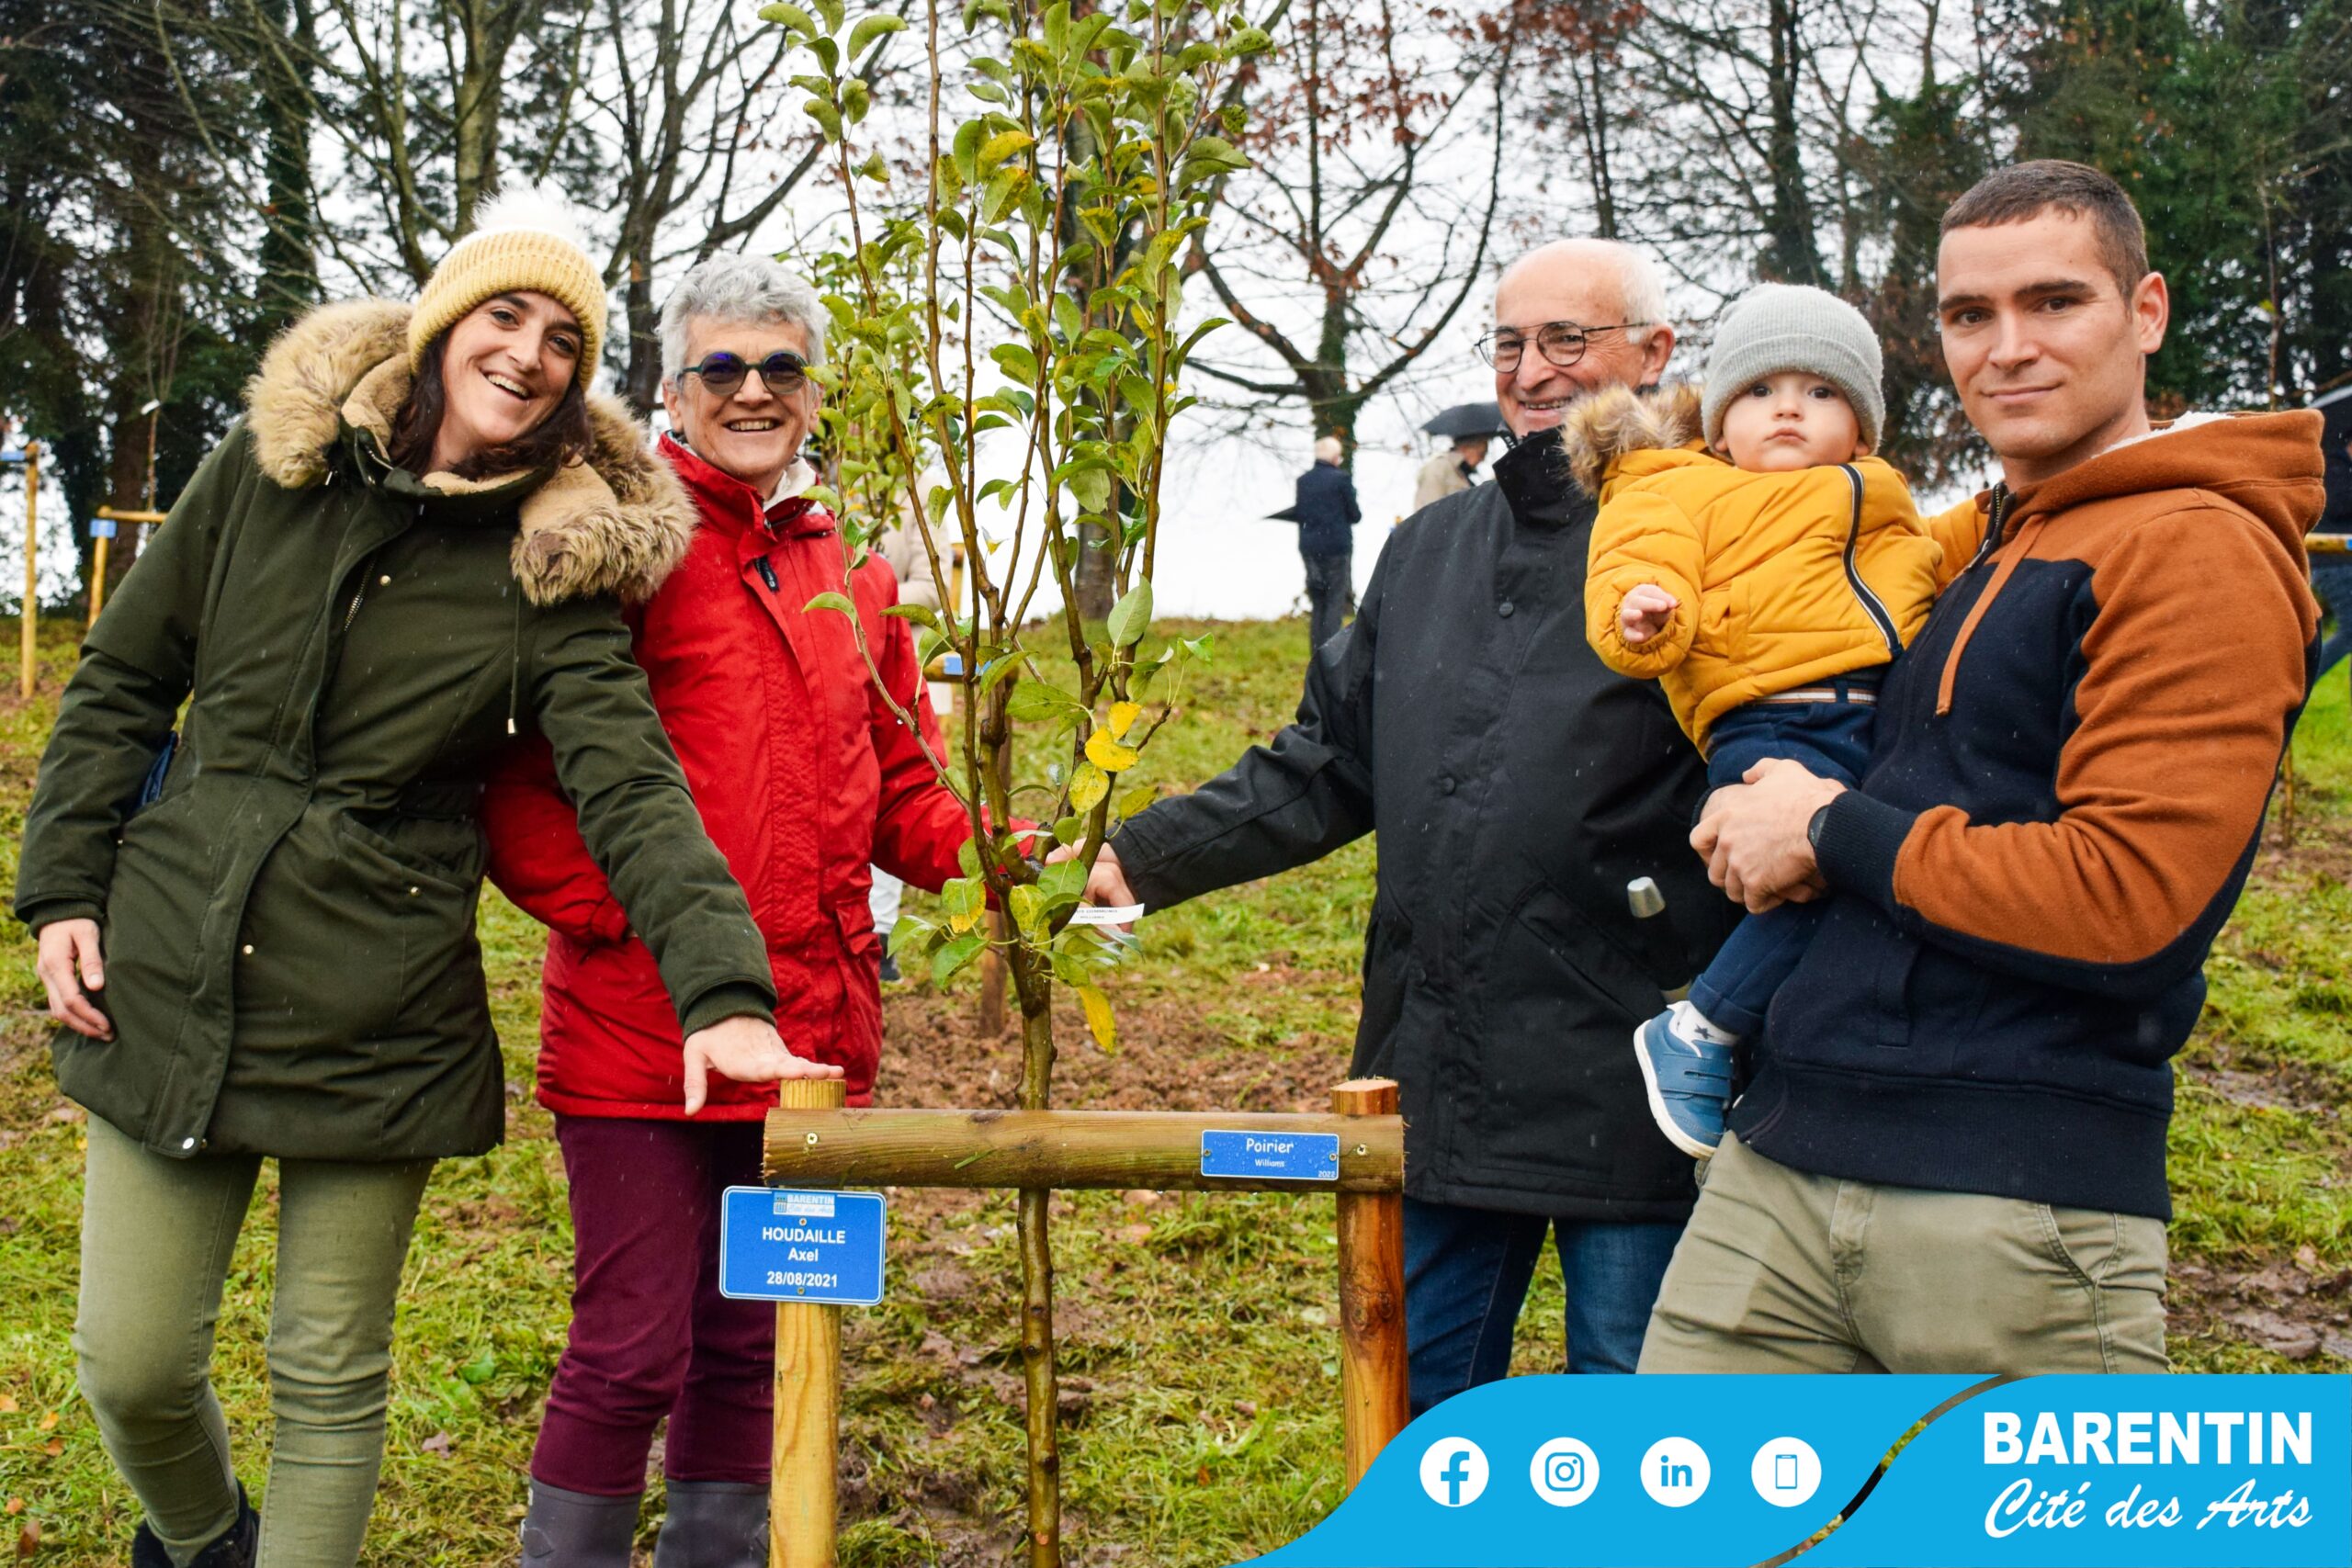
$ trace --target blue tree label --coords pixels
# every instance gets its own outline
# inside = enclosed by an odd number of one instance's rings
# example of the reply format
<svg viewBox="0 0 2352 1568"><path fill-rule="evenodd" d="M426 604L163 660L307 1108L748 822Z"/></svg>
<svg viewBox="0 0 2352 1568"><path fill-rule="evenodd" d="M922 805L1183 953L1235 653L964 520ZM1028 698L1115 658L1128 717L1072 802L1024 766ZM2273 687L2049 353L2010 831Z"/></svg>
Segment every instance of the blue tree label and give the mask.
<svg viewBox="0 0 2352 1568"><path fill-rule="evenodd" d="M1338 1181L1340 1138L1336 1134L1209 1130L1202 1132L1201 1174L1208 1177L1326 1182Z"/></svg>
<svg viewBox="0 0 2352 1568"><path fill-rule="evenodd" d="M882 1301L887 1201L878 1193L732 1187L724 1193L719 1264L721 1294L729 1298L842 1305L873 1305Z"/></svg>

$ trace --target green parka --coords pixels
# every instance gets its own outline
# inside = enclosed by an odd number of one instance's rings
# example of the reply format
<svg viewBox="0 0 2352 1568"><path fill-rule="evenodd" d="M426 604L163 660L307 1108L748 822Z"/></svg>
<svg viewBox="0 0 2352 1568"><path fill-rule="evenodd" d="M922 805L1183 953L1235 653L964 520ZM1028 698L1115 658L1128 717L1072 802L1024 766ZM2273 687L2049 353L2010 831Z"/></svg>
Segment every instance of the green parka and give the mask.
<svg viewBox="0 0 2352 1568"><path fill-rule="evenodd" d="M417 479L384 459L390 420L409 390L405 306L363 300L316 310L275 344L247 391L248 412L204 464L89 635L41 765L23 845L15 907L28 926L87 916L103 926L111 1043L60 1031L53 1051L63 1092L160 1154L229 1152L337 1159L406 1159L483 1152L503 1136L503 1082L474 923L484 857L475 807L487 764L510 734L535 727L548 736L588 844L649 945L686 1030L775 1006L767 953L739 888L706 834L635 663L619 603L649 595L686 550L694 508L619 404L593 398L594 449L585 465L499 479ZM151 764L191 694L161 797L134 811Z"/></svg>

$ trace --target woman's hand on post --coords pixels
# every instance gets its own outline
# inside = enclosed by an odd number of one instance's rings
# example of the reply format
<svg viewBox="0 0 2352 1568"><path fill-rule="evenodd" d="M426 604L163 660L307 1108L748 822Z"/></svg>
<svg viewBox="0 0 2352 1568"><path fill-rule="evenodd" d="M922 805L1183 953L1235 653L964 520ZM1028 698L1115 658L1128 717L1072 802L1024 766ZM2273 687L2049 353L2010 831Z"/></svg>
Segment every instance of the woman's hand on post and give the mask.
<svg viewBox="0 0 2352 1568"><path fill-rule="evenodd" d="M764 1083L800 1078L840 1078L843 1069L794 1055L785 1044L771 1021L750 1016L736 1016L695 1032L685 1039L684 1052L684 1114L695 1116L707 1102L709 1076L714 1073L739 1083Z"/></svg>
<svg viewBox="0 0 2352 1568"><path fill-rule="evenodd" d="M51 921L39 931L37 970L46 987L51 1016L76 1032L102 1042L114 1038L110 1022L90 998L90 994L102 990L105 983L100 931L96 920L85 918Z"/></svg>

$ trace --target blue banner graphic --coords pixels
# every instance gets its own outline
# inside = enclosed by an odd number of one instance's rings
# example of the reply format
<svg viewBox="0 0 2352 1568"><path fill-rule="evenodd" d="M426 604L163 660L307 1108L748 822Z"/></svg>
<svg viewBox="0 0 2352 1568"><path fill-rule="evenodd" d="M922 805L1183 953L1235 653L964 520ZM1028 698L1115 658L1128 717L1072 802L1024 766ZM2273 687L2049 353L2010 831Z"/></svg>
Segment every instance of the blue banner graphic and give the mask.
<svg viewBox="0 0 2352 1568"><path fill-rule="evenodd" d="M1785 1561L1827 1568L2352 1568L2352 1378L2342 1376L2128 1376L1987 1380L1958 1376L1517 1378L1471 1391L1423 1415L1386 1449L1352 1495L1304 1539L1256 1561L1274 1568L1747 1568Z"/></svg>

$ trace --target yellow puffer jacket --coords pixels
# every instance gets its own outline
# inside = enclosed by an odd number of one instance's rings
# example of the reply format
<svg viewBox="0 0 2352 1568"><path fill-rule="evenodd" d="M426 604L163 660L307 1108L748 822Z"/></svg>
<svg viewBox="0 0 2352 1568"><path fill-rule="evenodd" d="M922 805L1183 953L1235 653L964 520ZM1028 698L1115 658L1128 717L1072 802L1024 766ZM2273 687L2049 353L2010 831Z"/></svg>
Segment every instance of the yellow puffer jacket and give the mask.
<svg viewBox="0 0 2352 1568"><path fill-rule="evenodd" d="M1604 662L1627 676L1660 679L1680 724L1703 751L1712 725L1724 713L1752 701L1888 662L1920 629L1935 594L1968 562L1983 527L1973 502L1932 521L1921 519L1901 474L1876 457L1776 474L1741 471L1701 445L1698 389L1683 385L1644 396L1614 388L1577 403L1564 423L1564 449L1577 482L1601 501L1591 540L1586 595L1589 640ZM1644 582L1662 587L1679 605L1663 633L1635 647L1622 640L1623 597Z"/></svg>

